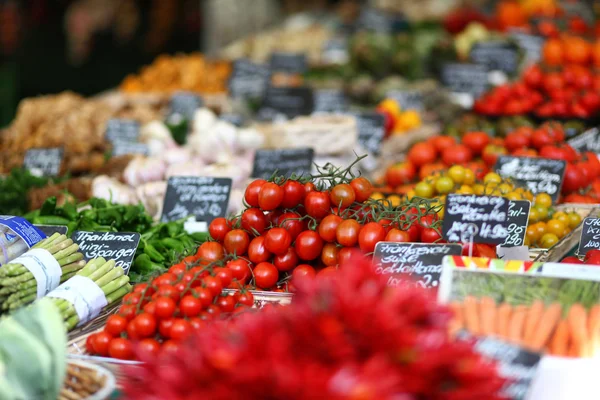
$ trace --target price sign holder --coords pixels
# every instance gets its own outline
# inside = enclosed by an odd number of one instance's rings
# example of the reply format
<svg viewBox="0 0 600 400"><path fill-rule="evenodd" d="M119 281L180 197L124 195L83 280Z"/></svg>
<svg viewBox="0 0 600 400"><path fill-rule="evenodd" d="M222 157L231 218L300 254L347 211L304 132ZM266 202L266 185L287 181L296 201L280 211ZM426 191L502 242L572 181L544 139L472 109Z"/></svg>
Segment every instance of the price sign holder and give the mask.
<svg viewBox="0 0 600 400"><path fill-rule="evenodd" d="M341 113L347 111L348 107L348 102L342 90L338 89L316 89L313 91L314 101L314 113L324 112L328 113L337 112Z"/></svg>
<svg viewBox="0 0 600 400"><path fill-rule="evenodd" d="M239 98L262 99L264 95L271 76L271 72L267 66L254 63L246 59L239 59L234 61L232 72L228 83L229 91L232 97Z"/></svg>
<svg viewBox="0 0 600 400"><path fill-rule="evenodd" d="M33 148L28 150L25 154L23 165L25 169L29 170L32 175L39 176L59 176L64 154L64 148L56 148Z"/></svg>
<svg viewBox="0 0 600 400"><path fill-rule="evenodd" d="M581 236L578 248L577 255L584 256L589 250L596 250L600 249L600 218L587 217L583 220L582 227Z"/></svg>
<svg viewBox="0 0 600 400"><path fill-rule="evenodd" d="M592 128L566 141L572 147L579 152L583 152L590 151L600 155L600 130L597 128Z"/></svg>
<svg viewBox="0 0 600 400"><path fill-rule="evenodd" d="M489 40L491 41L478 42L473 45L470 56L473 63L485 65L489 70L499 70L511 75L517 72L519 65L519 59L518 46L515 44L505 40Z"/></svg>
<svg viewBox="0 0 600 400"><path fill-rule="evenodd" d="M138 141L140 130L140 125L137 121L128 119L112 119L107 122L105 137L108 141L114 145L118 142L134 143Z"/></svg>
<svg viewBox="0 0 600 400"><path fill-rule="evenodd" d="M140 240L140 234L136 232L97 232L75 231L72 236L72 240L79 245L79 249L83 254L85 259L89 261L95 258L102 257L108 260L111 259L116 261L116 266L124 268L125 274L128 274Z"/></svg>
<svg viewBox="0 0 600 400"><path fill-rule="evenodd" d="M255 152L252 174L253 178L269 179L277 170L277 175L282 175L288 178L293 175L298 176L311 174L314 156L314 149L310 148L296 148L292 149L260 149Z"/></svg>
<svg viewBox="0 0 600 400"><path fill-rule="evenodd" d="M189 121L193 120L195 113L197 109L202 107L203 103L202 99L198 94L190 92L178 92L171 95L169 106L170 110L169 115L179 114L185 119Z"/></svg>
<svg viewBox="0 0 600 400"><path fill-rule="evenodd" d="M292 118L303 115L310 115L314 109L314 98L312 89L308 87L278 87L268 86L261 109L259 113L265 114L274 113L279 113L288 118Z"/></svg>
<svg viewBox="0 0 600 400"><path fill-rule="evenodd" d="M373 112L365 112L361 113L353 113L357 121L358 137L358 142L369 152L373 154L378 155L380 152L382 142L385 135L385 117L379 113Z"/></svg>
<svg viewBox="0 0 600 400"><path fill-rule="evenodd" d="M457 63L447 63L442 66L441 79L442 83L449 88L452 92L459 93L466 93L477 97L487 91L489 87L488 74L489 72L487 67L479 64Z"/></svg>
<svg viewBox="0 0 600 400"><path fill-rule="evenodd" d="M225 216L227 211L232 182L232 178L195 177L180 176L169 178L163 206L161 221L166 222L184 219L190 216L195 216L198 221L205 221L209 223L216 218Z"/></svg>
<svg viewBox="0 0 600 400"><path fill-rule="evenodd" d="M271 54L270 65L271 72L278 72L288 74L304 74L307 70L307 64L306 55L303 53L281 52L276 52Z"/></svg>
<svg viewBox="0 0 600 400"><path fill-rule="evenodd" d="M403 110L414 110L419 112L424 111L424 106L423 95L421 91L415 90L392 90L387 92L386 97L396 100L400 105Z"/></svg>

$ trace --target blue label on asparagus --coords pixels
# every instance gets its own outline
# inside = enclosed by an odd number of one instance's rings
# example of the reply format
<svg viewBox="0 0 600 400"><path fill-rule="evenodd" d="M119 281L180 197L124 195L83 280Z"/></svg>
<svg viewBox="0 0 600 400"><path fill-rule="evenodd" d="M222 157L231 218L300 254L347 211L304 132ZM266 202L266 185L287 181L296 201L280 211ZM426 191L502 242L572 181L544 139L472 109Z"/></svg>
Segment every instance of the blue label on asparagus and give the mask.
<svg viewBox="0 0 600 400"><path fill-rule="evenodd" d="M6 238L7 237L12 234L16 234L18 236L25 242L28 247L31 247L46 237L44 233L25 219L21 217L1 215L0 218L0 229Z"/></svg>
<svg viewBox="0 0 600 400"><path fill-rule="evenodd" d="M72 236L73 241L79 245L79 249L83 254L85 259L89 261L95 258L102 257L107 260L111 259L115 261L117 267L122 267L127 275L128 273L140 240L140 234L128 232L99 232L75 231Z"/></svg>

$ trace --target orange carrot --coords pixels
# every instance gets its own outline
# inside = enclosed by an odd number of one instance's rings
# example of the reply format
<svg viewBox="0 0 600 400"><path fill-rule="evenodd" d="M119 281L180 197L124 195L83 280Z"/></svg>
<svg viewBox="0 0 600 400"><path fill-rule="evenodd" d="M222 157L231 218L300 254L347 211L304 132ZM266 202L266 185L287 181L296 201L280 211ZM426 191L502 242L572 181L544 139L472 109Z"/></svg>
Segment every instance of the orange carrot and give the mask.
<svg viewBox="0 0 600 400"><path fill-rule="evenodd" d="M544 303L540 300L536 300L529 306L526 317L524 330L523 337L523 342L526 343L530 342L535 333L536 328L538 325L542 316L544 309Z"/></svg>
<svg viewBox="0 0 600 400"><path fill-rule="evenodd" d="M490 297L485 296L480 299L479 308L481 325L480 327L482 335L494 335L496 332L496 314L497 312L495 300Z"/></svg>
<svg viewBox="0 0 600 400"><path fill-rule="evenodd" d="M571 306L567 316L567 321L569 329L569 333L573 343L575 353L580 357L587 357L592 353L588 350L590 345L588 334L587 313L584 307L581 304L577 303Z"/></svg>
<svg viewBox="0 0 600 400"><path fill-rule="evenodd" d="M588 325L588 333L591 344L592 357L600 350L600 305L597 304L592 307L589 312Z"/></svg>
<svg viewBox="0 0 600 400"><path fill-rule="evenodd" d="M527 307L523 305L519 305L515 307L515 308L513 313L511 317L507 338L510 342L518 344L522 342L523 336L525 320L527 315Z"/></svg>
<svg viewBox="0 0 600 400"><path fill-rule="evenodd" d="M538 351L545 347L556 327L560 319L562 311L562 306L558 303L554 303L547 307L544 311L539 322L532 335L529 339L526 338L525 344L533 350Z"/></svg>
<svg viewBox="0 0 600 400"><path fill-rule="evenodd" d="M504 338L508 338L509 323L512 312L512 308L510 304L504 303L499 306L497 314L497 326L496 333L499 337Z"/></svg>
<svg viewBox="0 0 600 400"><path fill-rule="evenodd" d="M464 312L465 324L467 329L471 334L475 335L479 335L481 332L480 327L480 323L478 315L478 301L475 297L471 296L466 296L464 300Z"/></svg>
<svg viewBox="0 0 600 400"><path fill-rule="evenodd" d="M558 323L550 343L549 350L550 354L557 356L567 356L569 349L569 330L567 321L565 319L561 319Z"/></svg>
<svg viewBox="0 0 600 400"><path fill-rule="evenodd" d="M449 332L452 337L454 337L458 331L465 328L464 315L462 304L458 302L453 302L449 304L449 306L453 312L453 318L449 325Z"/></svg>

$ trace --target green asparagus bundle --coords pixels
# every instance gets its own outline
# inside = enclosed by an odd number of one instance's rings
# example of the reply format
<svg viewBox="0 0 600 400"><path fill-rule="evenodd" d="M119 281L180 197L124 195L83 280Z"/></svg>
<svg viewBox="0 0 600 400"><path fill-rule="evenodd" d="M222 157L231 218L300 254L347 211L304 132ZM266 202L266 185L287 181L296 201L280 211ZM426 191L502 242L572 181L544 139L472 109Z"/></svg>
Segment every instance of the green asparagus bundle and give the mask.
<svg viewBox="0 0 600 400"><path fill-rule="evenodd" d="M79 246L64 235L56 233L51 236L39 242L23 255L0 268L0 313L14 310L30 303L52 290L61 283L73 276L86 265L83 254L79 252ZM46 274L56 272L60 273L60 279L43 283L38 282L31 269L24 265L25 259L39 253L39 249L46 251L41 253L51 262L47 265L38 258L36 259L38 265L42 264L47 269L42 272Z"/></svg>
<svg viewBox="0 0 600 400"><path fill-rule="evenodd" d="M125 275L122 267L117 267L114 260L106 260L101 257L90 261L71 279L48 295L61 312L67 331L71 330L81 323L85 323L96 317L103 308L116 302L131 291L132 287L129 283L129 277ZM85 307L77 308L78 298L84 298ZM91 280L97 287L90 287ZM66 291L72 292L65 296ZM81 279L83 276L88 279Z"/></svg>

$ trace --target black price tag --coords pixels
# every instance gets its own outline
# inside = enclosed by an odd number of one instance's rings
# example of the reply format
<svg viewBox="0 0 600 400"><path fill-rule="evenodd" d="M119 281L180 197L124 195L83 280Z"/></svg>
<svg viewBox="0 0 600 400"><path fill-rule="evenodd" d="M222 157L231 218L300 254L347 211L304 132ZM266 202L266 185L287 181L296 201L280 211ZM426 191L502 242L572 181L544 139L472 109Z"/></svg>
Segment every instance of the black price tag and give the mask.
<svg viewBox="0 0 600 400"><path fill-rule="evenodd" d="M496 361L499 365L499 375L508 381L502 389L502 394L509 399L516 400L524 400L526 397L533 380L536 374L541 358L541 354L528 351L516 345L491 337L475 337L464 331L458 333L458 338L462 340L474 340L474 349L480 354L489 359Z"/></svg>
<svg viewBox="0 0 600 400"><path fill-rule="evenodd" d="M508 235L502 246L505 247L523 246L526 234L526 230L528 225L529 213L531 205L531 202L527 200L519 200L513 201L509 201L508 218Z"/></svg>
<svg viewBox="0 0 600 400"><path fill-rule="evenodd" d="M358 138L358 142L368 151L376 155L380 152L382 142L385 135L385 117L381 114L374 112L370 113L359 113L353 114L357 120Z"/></svg>
<svg viewBox="0 0 600 400"><path fill-rule="evenodd" d="M265 66L253 63L246 59L238 59L233 64L233 68L231 76L229 80L229 92L233 98L247 98L260 99L264 96L271 74L269 68Z"/></svg>
<svg viewBox="0 0 600 400"><path fill-rule="evenodd" d="M592 128L566 141L572 147L579 152L583 152L590 151L600 155L600 139L599 135L600 131L598 128Z"/></svg>
<svg viewBox="0 0 600 400"><path fill-rule="evenodd" d="M486 66L491 70L499 70L509 74L513 74L517 72L519 65L519 58L518 47L516 44L506 41L498 40L475 43L472 48L470 54L471 61L477 64L481 64Z"/></svg>
<svg viewBox="0 0 600 400"><path fill-rule="evenodd" d="M411 110L422 111L424 110L423 99L423 95L420 91L416 90L392 90L386 93L386 97L393 99L400 104L402 110Z"/></svg>
<svg viewBox="0 0 600 400"><path fill-rule="evenodd" d="M447 198L443 223L443 237L449 242L500 244L504 242L507 236L507 226L509 202L506 198L497 196L486 196L451 194Z"/></svg>
<svg viewBox="0 0 600 400"><path fill-rule="evenodd" d="M478 64L452 63L447 63L442 66L441 80L443 84L449 88L452 92L459 93L467 93L478 97L479 96L488 90L489 85L488 80L488 69L486 66Z"/></svg>
<svg viewBox="0 0 600 400"><path fill-rule="evenodd" d="M296 53L276 52L271 54L270 62L270 66L271 72L279 72L289 74L302 74L306 72L307 68L307 64L306 55L303 53Z"/></svg>
<svg viewBox="0 0 600 400"><path fill-rule="evenodd" d="M32 175L39 176L58 176L60 172L64 151L62 148L33 148L35 149L30 149L26 152L23 165L25 169L29 170Z"/></svg>
<svg viewBox="0 0 600 400"><path fill-rule="evenodd" d="M553 202L556 202L560 193L566 167L566 162L562 160L539 158L504 156L500 156L495 166L495 171L503 177L512 179L517 183L528 188L532 193L536 194L546 192L552 197Z"/></svg>
<svg viewBox="0 0 600 400"><path fill-rule="evenodd" d="M399 14L374 8L375 7L363 7L357 20L357 28L360 30L365 30L385 34L389 34L402 31L406 24L406 20Z"/></svg>
<svg viewBox="0 0 600 400"><path fill-rule="evenodd" d="M105 138L114 145L115 143L120 142L134 143L138 141L140 130L140 125L137 121L125 119L110 119L106 125L106 129Z"/></svg>
<svg viewBox="0 0 600 400"><path fill-rule="evenodd" d="M225 121L234 125L237 127L240 127L244 125L244 118L243 116L239 114L229 113L224 113L219 116L219 119Z"/></svg>
<svg viewBox="0 0 600 400"><path fill-rule="evenodd" d="M412 243L378 242L375 247L374 260L376 260L376 273L388 276L387 286L397 287L412 283L417 286L425 288L437 288L442 270L442 259L448 255L460 255L462 251L462 246L454 244L434 244Z"/></svg>
<svg viewBox="0 0 600 400"><path fill-rule="evenodd" d="M181 176L169 178L163 206L161 221L166 222L178 220L191 216L195 216L198 221L205 221L209 223L216 218L225 216L227 211L232 182L232 178L192 177Z"/></svg>
<svg viewBox="0 0 600 400"><path fill-rule="evenodd" d="M325 44L323 45L321 57L324 63L333 64L345 64L349 61L348 42L347 38L343 37L336 37L325 42Z"/></svg>
<svg viewBox="0 0 600 400"><path fill-rule="evenodd" d="M194 93L190 92L179 92L173 94L170 99L170 111L169 115L178 114L185 118L185 119L189 121L193 120L195 113L197 109L202 107L203 103L202 98L198 95Z"/></svg>
<svg viewBox="0 0 600 400"><path fill-rule="evenodd" d="M149 155L149 150L148 145L144 143L134 142L128 142L118 141L113 144L112 152L112 156L116 157L119 156L131 154L140 154L145 156Z"/></svg>
<svg viewBox="0 0 600 400"><path fill-rule="evenodd" d="M40 225L34 224L35 228L36 227L41 231L48 237L52 236L54 233L58 233L62 235L66 235L68 230L67 226L61 225Z"/></svg>
<svg viewBox="0 0 600 400"><path fill-rule="evenodd" d="M313 91L314 101L314 112L344 112L348 110L348 102L343 91L339 89L316 89Z"/></svg>
<svg viewBox="0 0 600 400"><path fill-rule="evenodd" d="M581 236L579 245L578 250L578 255L585 255L588 251L593 250L600 249L600 218L592 218L590 217L583 220Z"/></svg>
<svg viewBox="0 0 600 400"><path fill-rule="evenodd" d="M256 150L253 165L252 177L257 178L267 179L271 177L276 170L278 175L282 175L289 178L293 174L297 176L304 175L308 175L311 173L314 156L314 150L311 148L300 148L296 149L278 149L274 150L262 149Z"/></svg>
<svg viewBox="0 0 600 400"><path fill-rule="evenodd" d="M264 113L270 110L283 114L288 118L293 118L297 116L311 114L314 108L314 101L312 88L306 87L277 87L269 86L266 92L261 111Z"/></svg>
<svg viewBox="0 0 600 400"><path fill-rule="evenodd" d="M534 63L539 61L541 58L541 54L542 50L545 40L543 37L524 33L520 32L512 32L510 35L513 39L524 52L527 60Z"/></svg>
<svg viewBox="0 0 600 400"><path fill-rule="evenodd" d="M75 231L72 236L72 240L79 245L79 249L83 254L85 259L89 261L95 258L102 257L108 260L115 260L117 266L122 267L127 275L128 273L140 240L140 234L135 232L99 232Z"/></svg>

